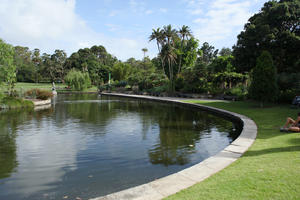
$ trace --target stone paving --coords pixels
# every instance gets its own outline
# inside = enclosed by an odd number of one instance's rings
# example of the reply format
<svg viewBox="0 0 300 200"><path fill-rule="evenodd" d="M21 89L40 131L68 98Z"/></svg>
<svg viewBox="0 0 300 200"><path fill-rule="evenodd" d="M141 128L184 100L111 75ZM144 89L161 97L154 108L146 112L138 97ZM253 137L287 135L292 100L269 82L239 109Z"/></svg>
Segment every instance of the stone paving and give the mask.
<svg viewBox="0 0 300 200"><path fill-rule="evenodd" d="M212 112L233 118L233 119L242 121L243 125L243 129L239 137L222 151L211 157L195 165L183 170L165 177L155 180L151 182L101 197L95 198L90 200L158 200L173 194L191 186L205 179L223 169L241 157L254 142L257 134L257 126L253 121L245 116L224 110L197 104L193 104L180 101L183 98L157 97L138 95L131 95L112 93L103 93L103 95L117 96L152 100L155 101L174 102L185 105Z"/></svg>

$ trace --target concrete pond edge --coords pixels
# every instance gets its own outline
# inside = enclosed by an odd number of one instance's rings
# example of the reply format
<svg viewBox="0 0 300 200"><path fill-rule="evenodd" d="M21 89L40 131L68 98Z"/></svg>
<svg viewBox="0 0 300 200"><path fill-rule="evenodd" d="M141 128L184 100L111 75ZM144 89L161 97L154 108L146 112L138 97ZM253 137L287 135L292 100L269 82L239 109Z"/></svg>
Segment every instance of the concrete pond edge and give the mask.
<svg viewBox="0 0 300 200"><path fill-rule="evenodd" d="M253 120L245 116L233 112L198 104L189 103L169 98L165 98L140 95L131 95L115 93L102 93L102 95L114 96L141 99L164 102L175 103L188 106L220 115L239 121L243 126L242 131L238 138L234 140L231 144L215 155L208 158L197 164L173 174L157 179L151 182L127 189L104 196L91 199L89 200L158 200L167 197L202 181L214 174L220 171L235 161L245 153L254 142L257 135L257 127Z"/></svg>

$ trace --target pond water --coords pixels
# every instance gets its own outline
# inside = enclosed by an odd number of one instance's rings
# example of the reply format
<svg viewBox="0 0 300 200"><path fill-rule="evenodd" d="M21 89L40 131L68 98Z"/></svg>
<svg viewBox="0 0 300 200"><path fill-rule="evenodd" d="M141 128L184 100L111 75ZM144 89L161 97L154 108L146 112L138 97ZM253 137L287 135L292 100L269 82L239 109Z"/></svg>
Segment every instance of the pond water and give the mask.
<svg viewBox="0 0 300 200"><path fill-rule="evenodd" d="M0 111L0 200L12 200L73 199L77 198L86 199L104 195L151 181L158 178L171 174L195 164L217 153L234 140L240 132L240 128L229 120L194 109L175 104L102 96L92 94L86 95L59 95L50 108L38 111L22 110Z"/></svg>

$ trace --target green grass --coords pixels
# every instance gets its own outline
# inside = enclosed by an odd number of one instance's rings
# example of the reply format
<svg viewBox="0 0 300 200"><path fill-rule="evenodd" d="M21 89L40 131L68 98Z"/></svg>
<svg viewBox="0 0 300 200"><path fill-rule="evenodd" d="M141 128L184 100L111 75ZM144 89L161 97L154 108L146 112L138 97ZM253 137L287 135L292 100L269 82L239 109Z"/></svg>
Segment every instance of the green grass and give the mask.
<svg viewBox="0 0 300 200"><path fill-rule="evenodd" d="M295 118L300 110L290 108L289 105L272 105L262 109L258 107L258 104L249 102L212 102L190 101L188 102L198 103L231 111L242 114L249 117L254 120L258 127L258 133L256 141L242 157L228 167L205 180L187 189L166 198L168 200L179 200L220 199L259 199L280 199L284 200L289 199L300 199L300 133L281 133L278 128L283 125L288 115Z"/></svg>
<svg viewBox="0 0 300 200"><path fill-rule="evenodd" d="M15 88L17 92L18 90L18 92L22 90L24 92L31 89L37 89L35 88L51 91L52 87L52 84L50 83L29 83L17 82ZM67 91L71 91L69 90L64 90L64 88L68 85L64 84L60 84L56 83L55 85L58 90L57 90L58 92L63 91L61 92ZM85 92L97 92L97 87L93 86L94 87L89 88L86 90L83 91ZM5 87L2 85L0 89L0 92L4 92L5 91Z"/></svg>

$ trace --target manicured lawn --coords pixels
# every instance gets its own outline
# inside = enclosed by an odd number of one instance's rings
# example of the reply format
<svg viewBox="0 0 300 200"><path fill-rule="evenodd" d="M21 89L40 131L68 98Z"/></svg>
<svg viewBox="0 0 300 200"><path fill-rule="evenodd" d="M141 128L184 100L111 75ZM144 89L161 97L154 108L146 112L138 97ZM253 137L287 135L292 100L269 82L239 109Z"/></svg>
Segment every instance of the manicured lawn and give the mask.
<svg viewBox="0 0 300 200"><path fill-rule="evenodd" d="M43 89L48 90L50 91L52 88L52 84L50 83L27 83L20 82L16 83L15 89L18 91L22 90L25 91L35 88ZM58 88L58 91L63 91L63 89L68 85L64 84L55 84L56 88ZM95 92L97 91L97 87L94 86L88 89L84 91L86 92ZM5 90L4 86L3 85L1 89L0 87L0 92Z"/></svg>
<svg viewBox="0 0 300 200"><path fill-rule="evenodd" d="M300 199L300 133L280 133L279 128L285 121L287 116L291 116L295 119L300 109L292 109L287 105L281 105L269 106L263 109L259 108L257 104L249 102L207 102L193 101L193 103L201 103L209 106L216 107L242 114L247 116L254 120L258 127L258 135L256 140L252 147L239 159L228 167L207 179L189 188L167 198L167 200L179 200L220 199L259 199L257 200L266 199Z"/></svg>
<svg viewBox="0 0 300 200"><path fill-rule="evenodd" d="M49 90L49 92L52 88L52 84L50 83L28 83L18 82L15 87L17 91L21 89L21 88L26 91L34 88L35 90L35 88ZM63 88L67 86L64 84L55 84L56 88L57 87Z"/></svg>

